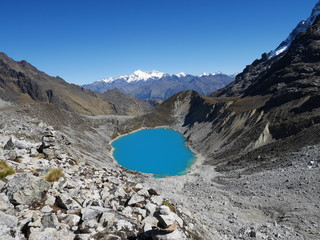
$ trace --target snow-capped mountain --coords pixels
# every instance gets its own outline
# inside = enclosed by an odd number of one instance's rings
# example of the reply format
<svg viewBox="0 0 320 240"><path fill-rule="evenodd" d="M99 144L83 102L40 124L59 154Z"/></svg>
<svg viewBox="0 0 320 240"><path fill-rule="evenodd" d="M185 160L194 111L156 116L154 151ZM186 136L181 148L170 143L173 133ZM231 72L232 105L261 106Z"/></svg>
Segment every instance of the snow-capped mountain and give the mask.
<svg viewBox="0 0 320 240"><path fill-rule="evenodd" d="M210 76L220 75L223 74L222 72L210 73L205 72L200 75L199 76L199 77Z"/></svg>
<svg viewBox="0 0 320 240"><path fill-rule="evenodd" d="M140 81L145 81L151 79L158 79L164 76L166 74L161 72L155 71L149 71L145 72L140 70L138 70L133 73L134 74L128 75L124 75L117 77L111 78L107 78L100 80L107 83L110 83L119 80L123 80L129 83L131 82Z"/></svg>
<svg viewBox="0 0 320 240"><path fill-rule="evenodd" d="M159 99L163 100L180 91L189 90L194 90L204 95L211 93L213 91L223 87L235 79L220 72L214 73L204 73L198 76L195 76L181 72L177 74L171 74L155 71L146 71L136 70L133 74L123 75L118 77L106 78L91 84L83 85L82 87L101 93L111 89L116 88L123 92L134 96L141 99Z"/></svg>
<svg viewBox="0 0 320 240"><path fill-rule="evenodd" d="M311 16L306 20L301 21L296 27L290 34L287 39L282 42L277 48L269 53L269 56L272 57L276 56L287 50L291 43L295 38L298 34L304 31L311 25L312 25L316 18L320 13L320 0L315 6L312 11Z"/></svg>

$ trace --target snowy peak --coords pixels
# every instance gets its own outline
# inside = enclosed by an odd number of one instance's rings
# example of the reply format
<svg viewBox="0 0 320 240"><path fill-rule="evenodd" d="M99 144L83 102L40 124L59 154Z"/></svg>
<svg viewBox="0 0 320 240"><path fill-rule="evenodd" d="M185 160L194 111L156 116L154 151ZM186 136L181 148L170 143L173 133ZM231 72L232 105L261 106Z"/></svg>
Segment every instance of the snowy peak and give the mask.
<svg viewBox="0 0 320 240"><path fill-rule="evenodd" d="M312 11L311 16L306 20L301 21L296 27L290 34L287 39L282 42L279 46L279 47L269 53L270 57L274 57L280 54L288 49L292 42L298 34L304 31L311 25L312 25L316 18L320 13L320 0L315 6Z"/></svg>
<svg viewBox="0 0 320 240"><path fill-rule="evenodd" d="M210 76L221 75L222 73L223 72L209 73L205 72L200 75L198 76L201 77Z"/></svg>
<svg viewBox="0 0 320 240"><path fill-rule="evenodd" d="M149 71L136 70L133 74L124 75L117 77L112 77L103 79L99 81L96 82L99 82L112 83L116 81L123 81L129 83L137 82L139 81L158 80L162 78L162 77L169 76L167 77L175 76L179 78L183 78L188 76L190 75L183 72L182 72L175 74L169 74L153 70ZM222 72L210 73L205 72L200 75L195 77L213 76L222 74Z"/></svg>
<svg viewBox="0 0 320 240"><path fill-rule="evenodd" d="M113 82L117 80L123 80L129 83L131 82L142 81L146 81L150 79L159 79L161 78L166 74L161 72L155 71L154 70L145 72L140 70L138 70L133 73L134 74L128 75L123 75L119 77L110 78L106 78L101 80L103 82L109 83Z"/></svg>
<svg viewBox="0 0 320 240"><path fill-rule="evenodd" d="M185 77L188 75L186 73L182 72L181 72L177 74L174 74L175 76L180 77Z"/></svg>

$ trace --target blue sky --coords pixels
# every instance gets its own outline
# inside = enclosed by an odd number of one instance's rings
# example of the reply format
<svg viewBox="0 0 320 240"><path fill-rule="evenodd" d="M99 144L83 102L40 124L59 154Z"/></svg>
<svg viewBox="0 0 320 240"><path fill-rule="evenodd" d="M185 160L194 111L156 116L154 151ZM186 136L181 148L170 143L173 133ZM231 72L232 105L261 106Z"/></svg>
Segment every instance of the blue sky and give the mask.
<svg viewBox="0 0 320 240"><path fill-rule="evenodd" d="M308 18L317 0L270 0L266 1L248 0L226 0L222 1L206 0L56 0L52 1L36 0L12 0L2 1L0 18L1 24L0 42L1 46L0 50L16 60L25 59L42 71L54 76L60 76L68 82L78 84L89 83L107 77L112 77L131 73L138 69L145 70L155 70L171 73L185 72L192 74L221 71L228 74L242 71L244 67L260 56L264 52L268 52L276 47L284 40L299 21Z"/></svg>

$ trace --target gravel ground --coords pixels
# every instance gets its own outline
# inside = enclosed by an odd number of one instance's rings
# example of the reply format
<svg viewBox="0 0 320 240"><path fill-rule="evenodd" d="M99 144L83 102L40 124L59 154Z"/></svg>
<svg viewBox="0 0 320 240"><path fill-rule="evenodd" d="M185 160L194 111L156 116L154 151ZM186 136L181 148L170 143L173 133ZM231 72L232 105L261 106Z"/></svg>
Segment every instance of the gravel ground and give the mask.
<svg viewBox="0 0 320 240"><path fill-rule="evenodd" d="M245 175L228 176L216 172L212 166L198 166L185 176L172 177L160 179L146 178L146 182L156 188L161 189L171 201L191 210L196 225L205 224L211 235L206 234L204 239L320 239L320 228L319 203L320 189L319 185L320 179L320 145L305 147L299 151L287 155L291 162L288 167L281 168Z"/></svg>

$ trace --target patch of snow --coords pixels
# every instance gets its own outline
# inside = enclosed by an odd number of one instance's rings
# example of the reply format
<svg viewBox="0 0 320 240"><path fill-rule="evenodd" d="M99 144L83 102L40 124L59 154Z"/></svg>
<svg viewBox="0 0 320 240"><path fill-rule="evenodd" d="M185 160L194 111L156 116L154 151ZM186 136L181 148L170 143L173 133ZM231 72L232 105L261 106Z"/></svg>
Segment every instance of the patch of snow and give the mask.
<svg viewBox="0 0 320 240"><path fill-rule="evenodd" d="M209 73L205 72L200 75L199 76L199 77L208 76L213 76L222 74L222 72Z"/></svg>
<svg viewBox="0 0 320 240"><path fill-rule="evenodd" d="M269 55L271 58L277 56L288 49L292 42L298 34L306 30L307 30L307 28L313 24L316 18L320 13L320 0L315 6L312 11L311 16L306 20L301 21L297 26L290 34L287 39L282 42L279 47L269 53Z"/></svg>
<svg viewBox="0 0 320 240"><path fill-rule="evenodd" d="M200 75L198 76L200 77L213 75L213 74L205 72Z"/></svg>
<svg viewBox="0 0 320 240"><path fill-rule="evenodd" d="M180 77L185 77L188 75L183 72L181 72L177 74L174 74L175 76Z"/></svg>

